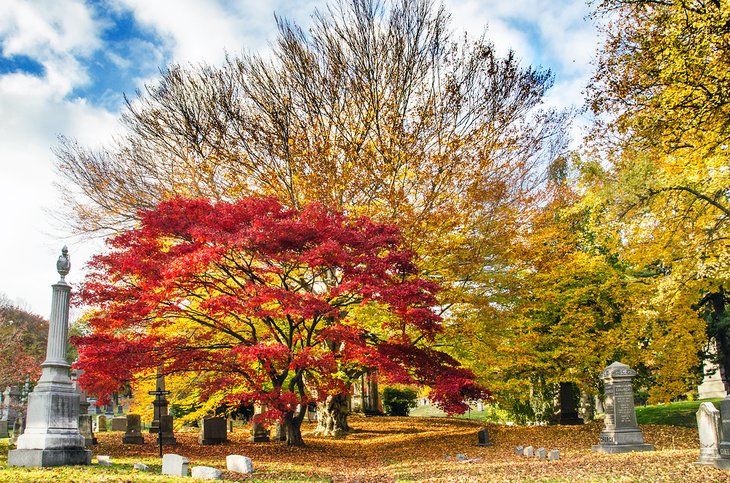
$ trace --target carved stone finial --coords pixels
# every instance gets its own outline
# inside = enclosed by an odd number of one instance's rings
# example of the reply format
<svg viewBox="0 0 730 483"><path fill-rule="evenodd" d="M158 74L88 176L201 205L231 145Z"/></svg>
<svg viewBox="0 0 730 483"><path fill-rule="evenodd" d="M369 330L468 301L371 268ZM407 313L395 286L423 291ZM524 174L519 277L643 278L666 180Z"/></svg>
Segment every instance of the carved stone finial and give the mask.
<svg viewBox="0 0 730 483"><path fill-rule="evenodd" d="M62 253L59 257L56 265L58 273L61 275L61 281L65 281L65 276L69 273L71 265L67 246L62 247Z"/></svg>

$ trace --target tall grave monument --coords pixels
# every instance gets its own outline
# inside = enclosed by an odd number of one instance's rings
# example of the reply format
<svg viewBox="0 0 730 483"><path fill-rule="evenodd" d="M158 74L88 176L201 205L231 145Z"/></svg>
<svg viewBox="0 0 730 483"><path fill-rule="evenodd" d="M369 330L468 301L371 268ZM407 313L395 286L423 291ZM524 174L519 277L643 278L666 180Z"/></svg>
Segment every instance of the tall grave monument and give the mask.
<svg viewBox="0 0 730 483"><path fill-rule="evenodd" d="M45 467L68 465L91 464L91 451L85 449L85 440L78 428L79 397L69 376L70 365L66 358L68 335L69 298L71 286L64 280L70 269L70 261L67 248L63 246L62 253L57 262L57 269L62 278L53 286L53 293L46 358L42 365L42 375L37 385L28 397L27 420L25 431L18 439L16 445L17 449L8 452L8 466Z"/></svg>
<svg viewBox="0 0 730 483"><path fill-rule="evenodd" d="M598 445L593 445L592 450L596 452L609 453L622 453L634 451L654 451L653 445L644 443L643 434L637 425L632 386L632 379L636 376L636 372L628 366L619 362L614 362L602 371L600 376L604 384L605 399L604 403L605 413L604 428L600 435L600 441Z"/></svg>

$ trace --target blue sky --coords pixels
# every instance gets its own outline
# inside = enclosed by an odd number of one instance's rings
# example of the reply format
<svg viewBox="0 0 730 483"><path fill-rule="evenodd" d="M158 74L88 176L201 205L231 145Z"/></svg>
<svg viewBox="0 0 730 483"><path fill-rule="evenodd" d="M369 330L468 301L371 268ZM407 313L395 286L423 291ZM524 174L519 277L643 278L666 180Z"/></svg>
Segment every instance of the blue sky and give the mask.
<svg viewBox="0 0 730 483"><path fill-rule="evenodd" d="M100 241L84 241L67 237L62 217L52 215L60 187L54 187L53 148L59 135L73 137L86 146L101 146L121 131L118 121L124 95L133 97L136 90L155 80L160 70L173 63L221 63L226 53L265 52L276 33L274 13L306 27L314 10L327 8L324 0L100 0L1 0L0 5L0 228L0 293L45 317L50 313L50 285L57 280L54 264L62 246L68 244L74 266L68 278L72 283L82 280L84 261L102 246ZM557 80L546 102L563 108L582 104L582 91L591 74L590 64L599 40L592 22L586 19L589 11L583 0L444 0L445 7L452 14L452 31L480 35L487 27L486 36L502 54L512 48L525 65L552 69Z"/></svg>

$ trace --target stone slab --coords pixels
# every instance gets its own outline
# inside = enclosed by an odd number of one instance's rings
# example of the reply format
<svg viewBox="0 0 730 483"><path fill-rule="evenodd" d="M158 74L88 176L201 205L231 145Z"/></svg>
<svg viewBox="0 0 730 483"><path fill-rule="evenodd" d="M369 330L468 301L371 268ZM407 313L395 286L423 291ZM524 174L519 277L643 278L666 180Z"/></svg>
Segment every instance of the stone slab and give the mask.
<svg viewBox="0 0 730 483"><path fill-rule="evenodd" d="M75 465L90 465L92 457L91 451L82 449L65 449L61 450L39 449L17 449L8 451L8 466L31 467L49 467Z"/></svg>
<svg viewBox="0 0 730 483"><path fill-rule="evenodd" d="M122 416L123 417L115 417L111 419L111 431L126 431L127 425L127 421L126 417Z"/></svg>
<svg viewBox="0 0 730 483"><path fill-rule="evenodd" d="M191 468L191 477L196 479L211 480L218 480L222 479L222 472L215 468L207 466L195 466Z"/></svg>
<svg viewBox="0 0 730 483"><path fill-rule="evenodd" d="M652 444L643 443L641 444L625 444L607 445L601 444L592 446L592 451L601 453L614 454L633 452L654 451L655 449Z"/></svg>
<svg viewBox="0 0 730 483"><path fill-rule="evenodd" d="M227 455L226 460L227 470L229 471L243 473L253 473L254 469L253 466L252 459L248 457L240 455Z"/></svg>
<svg viewBox="0 0 730 483"><path fill-rule="evenodd" d="M162 460L162 468L161 472L163 475L184 476L188 476L188 466L189 460L185 457L175 454L164 454Z"/></svg>

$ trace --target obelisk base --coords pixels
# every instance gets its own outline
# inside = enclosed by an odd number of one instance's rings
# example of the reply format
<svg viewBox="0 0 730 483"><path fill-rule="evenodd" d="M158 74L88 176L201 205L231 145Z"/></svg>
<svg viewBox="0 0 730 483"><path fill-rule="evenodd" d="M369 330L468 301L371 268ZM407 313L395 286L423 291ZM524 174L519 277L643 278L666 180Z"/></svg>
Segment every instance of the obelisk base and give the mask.
<svg viewBox="0 0 730 483"><path fill-rule="evenodd" d="M72 465L91 465L92 454L91 450L77 449L16 449L8 451L8 466L31 467L48 467Z"/></svg>

